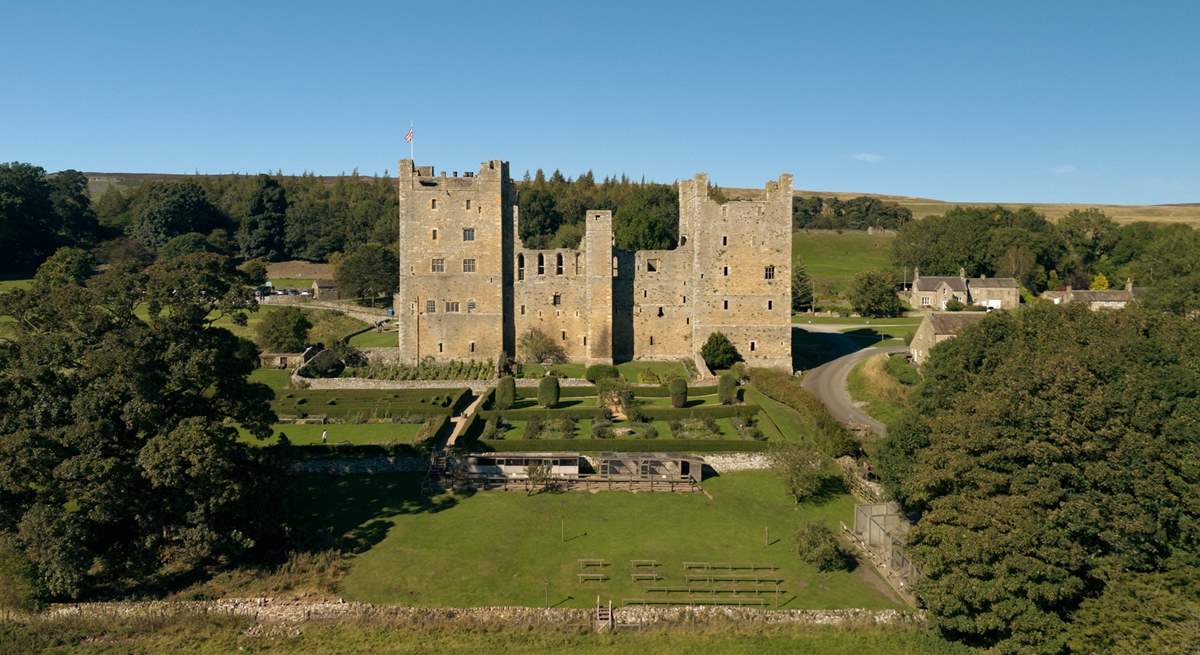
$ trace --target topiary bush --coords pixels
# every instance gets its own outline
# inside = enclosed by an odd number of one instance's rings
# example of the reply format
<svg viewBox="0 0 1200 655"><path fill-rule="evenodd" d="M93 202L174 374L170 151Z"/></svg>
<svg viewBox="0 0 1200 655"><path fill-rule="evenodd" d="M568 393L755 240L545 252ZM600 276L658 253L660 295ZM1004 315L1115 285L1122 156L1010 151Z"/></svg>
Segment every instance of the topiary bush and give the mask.
<svg viewBox="0 0 1200 655"><path fill-rule="evenodd" d="M553 376L548 376L539 381L537 392L537 396L539 405L545 408L550 408L558 404L560 396L560 390L558 378Z"/></svg>
<svg viewBox="0 0 1200 655"><path fill-rule="evenodd" d="M606 364L595 364L585 369L585 379L594 384L598 383L601 379L610 379L619 377L619 370L614 366Z"/></svg>
<svg viewBox="0 0 1200 655"><path fill-rule="evenodd" d="M731 405L737 403L737 378L732 374L727 372L720 375L718 379L718 396L721 403L727 405Z"/></svg>
<svg viewBox="0 0 1200 655"><path fill-rule="evenodd" d="M495 408L501 410L506 410L511 408L515 402L516 396L516 390L515 381L512 376L504 376L499 381L495 390L494 403Z"/></svg>
<svg viewBox="0 0 1200 655"><path fill-rule="evenodd" d="M688 389L686 381L681 378L676 377L671 380L668 385L672 406L676 408L682 408L686 406L688 395Z"/></svg>
<svg viewBox="0 0 1200 655"><path fill-rule="evenodd" d="M706 364L711 371L727 369L743 359L727 336L720 332L713 332L702 346L701 354Z"/></svg>

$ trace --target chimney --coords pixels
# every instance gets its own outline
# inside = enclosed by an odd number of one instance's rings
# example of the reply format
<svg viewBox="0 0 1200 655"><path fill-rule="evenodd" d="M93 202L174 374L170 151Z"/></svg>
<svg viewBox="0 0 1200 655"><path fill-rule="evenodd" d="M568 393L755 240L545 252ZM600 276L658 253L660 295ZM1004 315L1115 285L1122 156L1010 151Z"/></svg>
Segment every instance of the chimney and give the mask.
<svg viewBox="0 0 1200 655"><path fill-rule="evenodd" d="M913 280L915 284L915 281L920 278L919 267L914 267L914 276Z"/></svg>
<svg viewBox="0 0 1200 655"><path fill-rule="evenodd" d="M1125 290L1128 292L1132 292L1133 286L1132 280L1131 278L1127 278L1125 282Z"/></svg>
<svg viewBox="0 0 1200 655"><path fill-rule="evenodd" d="M965 278L965 269L966 268L960 267L959 272L959 277L961 278Z"/></svg>

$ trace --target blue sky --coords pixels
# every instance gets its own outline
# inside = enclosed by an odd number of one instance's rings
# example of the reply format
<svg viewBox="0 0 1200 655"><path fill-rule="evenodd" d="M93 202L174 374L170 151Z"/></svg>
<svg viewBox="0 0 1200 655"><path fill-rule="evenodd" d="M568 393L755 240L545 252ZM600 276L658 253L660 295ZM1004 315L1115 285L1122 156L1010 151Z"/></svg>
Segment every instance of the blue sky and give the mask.
<svg viewBox="0 0 1200 655"><path fill-rule="evenodd" d="M51 169L141 172L305 171L382 173L408 154L402 134L415 121L417 160L444 169L468 170L489 157L508 159L516 175L538 167L574 175L585 170L668 181L703 170L723 186L755 186L785 170L795 174L797 188L906 194L953 200L1130 203L1200 202L1200 3L1128 2L696 2L478 3L465 0L363 4L332 2L2 2L0 88L0 160L30 161Z"/></svg>

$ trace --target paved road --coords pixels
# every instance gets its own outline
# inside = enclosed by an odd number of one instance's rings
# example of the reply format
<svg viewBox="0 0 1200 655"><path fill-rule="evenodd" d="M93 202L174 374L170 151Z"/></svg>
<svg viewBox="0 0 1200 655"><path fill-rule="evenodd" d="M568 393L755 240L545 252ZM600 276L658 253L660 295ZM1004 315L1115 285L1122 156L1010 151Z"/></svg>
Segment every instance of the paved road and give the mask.
<svg viewBox="0 0 1200 655"><path fill-rule="evenodd" d="M852 352L806 372L802 385L819 399L836 419L845 424L863 424L880 436L886 433L885 426L854 405L847 389L848 374L857 364L875 354L903 352L907 350L907 346L886 346L882 347L870 347Z"/></svg>

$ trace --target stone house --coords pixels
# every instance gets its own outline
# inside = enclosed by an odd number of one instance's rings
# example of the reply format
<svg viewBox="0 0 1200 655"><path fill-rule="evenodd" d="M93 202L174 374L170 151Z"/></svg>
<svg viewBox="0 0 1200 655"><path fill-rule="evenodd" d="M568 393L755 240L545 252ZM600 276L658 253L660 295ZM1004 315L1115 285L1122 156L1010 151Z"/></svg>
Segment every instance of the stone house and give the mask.
<svg viewBox="0 0 1200 655"><path fill-rule="evenodd" d="M1064 304L1076 302L1086 303L1091 310L1108 309L1122 309L1136 298L1132 280L1127 279L1123 289L1095 290L1075 290L1069 285L1062 290L1046 291L1041 294L1041 298L1049 300L1055 304Z"/></svg>
<svg viewBox="0 0 1200 655"><path fill-rule="evenodd" d="M955 337L964 329L979 322L986 316L987 312L933 312L925 316L915 333L910 346L910 354L913 360L917 365L921 365L928 359L930 350L937 344Z"/></svg>
<svg viewBox="0 0 1200 655"><path fill-rule="evenodd" d="M312 290L312 296L314 299L327 300L335 300L339 299L338 291L336 283L332 280L324 279L317 279L313 281Z"/></svg>
<svg viewBox="0 0 1200 655"><path fill-rule="evenodd" d="M912 308L921 310L944 311L947 303L954 299L966 305L976 305L991 309L1010 309L1019 306L1020 301L1019 284L1013 277L1000 277L990 278L986 276L969 278L965 276L965 270L960 268L958 276L921 276L919 269L914 269L914 277L908 300Z"/></svg>
<svg viewBox="0 0 1200 655"><path fill-rule="evenodd" d="M518 235L517 193L506 161L485 161L476 172L435 175L433 167L418 167L410 160L399 161L400 279L395 301L402 361L491 359L503 352L520 358L518 337L533 327L560 342L569 359L589 364L636 359L695 360L707 336L718 331L727 335L747 361L756 366L791 368L790 280L792 177L785 173L748 199L722 202L710 197L708 176L699 174L678 184L680 213L679 240L672 249L628 253L614 247L611 211L585 211L583 239L577 249L528 249Z"/></svg>

